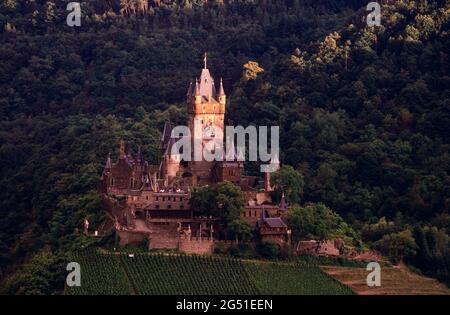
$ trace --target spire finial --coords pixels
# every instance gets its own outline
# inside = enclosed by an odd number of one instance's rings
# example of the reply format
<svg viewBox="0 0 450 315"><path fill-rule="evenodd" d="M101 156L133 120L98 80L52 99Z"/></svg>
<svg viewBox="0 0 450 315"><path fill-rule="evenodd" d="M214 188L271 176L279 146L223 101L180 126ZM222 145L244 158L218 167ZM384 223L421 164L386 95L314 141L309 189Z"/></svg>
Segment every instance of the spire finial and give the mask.
<svg viewBox="0 0 450 315"><path fill-rule="evenodd" d="M207 69L207 54L205 51L204 56L204 69Z"/></svg>

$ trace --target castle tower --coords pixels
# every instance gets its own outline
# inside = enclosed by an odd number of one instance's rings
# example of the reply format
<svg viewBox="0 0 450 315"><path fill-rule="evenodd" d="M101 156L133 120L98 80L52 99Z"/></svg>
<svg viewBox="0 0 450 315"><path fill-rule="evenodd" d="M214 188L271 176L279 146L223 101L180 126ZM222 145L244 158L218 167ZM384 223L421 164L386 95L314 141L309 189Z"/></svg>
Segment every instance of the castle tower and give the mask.
<svg viewBox="0 0 450 315"><path fill-rule="evenodd" d="M273 172L274 171L278 171L280 168L280 162L277 154L276 154L272 156L270 166ZM272 188L271 183L270 176L271 178L270 172L265 172L264 179L264 186L266 191L268 192L273 190L273 186Z"/></svg>
<svg viewBox="0 0 450 315"><path fill-rule="evenodd" d="M222 79L220 82L219 92L217 94L214 81L207 67L207 62L206 55L205 53L204 67L201 72L199 80L196 79L194 88L190 83L187 94L188 124L192 132L194 119L199 119L204 127L213 125L214 127L224 129L224 120L226 97L223 86Z"/></svg>
<svg viewBox="0 0 450 315"><path fill-rule="evenodd" d="M219 91L217 92L215 86L214 81L207 66L207 56L205 52L204 63L204 67L201 71L200 78L196 80L194 86L190 85L187 94L187 109L188 115L187 124L191 132L191 137L201 140L203 146L214 140L223 144L224 121L226 98L222 80L220 82ZM191 161L189 165L194 177L194 183L206 183L211 176L211 172L213 163L206 161ZM197 131L194 128L196 121L200 126Z"/></svg>

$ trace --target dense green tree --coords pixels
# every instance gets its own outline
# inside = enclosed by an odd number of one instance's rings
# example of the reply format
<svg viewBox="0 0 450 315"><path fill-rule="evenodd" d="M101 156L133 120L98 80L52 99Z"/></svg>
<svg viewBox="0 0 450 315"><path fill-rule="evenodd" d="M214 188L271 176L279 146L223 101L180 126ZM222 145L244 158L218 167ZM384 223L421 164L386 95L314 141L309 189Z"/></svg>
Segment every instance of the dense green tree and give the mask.
<svg viewBox="0 0 450 315"><path fill-rule="evenodd" d="M63 292L66 274L66 269L65 269L67 262L62 256L60 257L50 252L39 252L28 262L22 266L20 272L7 280L1 291L2 294L27 295L46 295Z"/></svg>
<svg viewBox="0 0 450 315"><path fill-rule="evenodd" d="M298 206L290 207L288 215L288 221L289 225L292 230L292 235L296 240L309 239L327 240L329 239L342 238L349 244L360 245L360 240L358 236L345 222L340 216L324 205L319 203L320 204L309 204L303 207Z"/></svg>
<svg viewBox="0 0 450 315"><path fill-rule="evenodd" d="M212 216L220 219L220 224L232 233L238 238L239 236L246 237L250 235L251 231L251 227L243 221L241 220L240 216L244 209L244 197L240 188L231 182L225 181L213 186L206 186L195 188L192 192L192 196L190 200L190 205L195 212L201 215Z"/></svg>
<svg viewBox="0 0 450 315"><path fill-rule="evenodd" d="M289 202L321 202L335 211L357 230L385 218L396 228L367 233L367 242L371 245L388 235L411 229L423 230L434 225L440 232L413 233L419 249L405 260L432 274L448 275L445 251L436 255L427 253L428 239L443 239L449 232L446 218L450 212L449 97L449 2L441 0L417 1L393 1L383 4L382 26L369 28L364 24L366 1L321 0L229 1L188 6L188 2L149 1L149 5L161 4L141 14L143 1L130 1L136 8L123 18L120 13L120 0L82 2L82 28L65 27L66 7L55 1L29 1L7 0L0 4L0 269L4 276L45 245L66 250L82 246L85 241L77 231L87 215L95 226L105 219L95 197L95 186L109 150L115 156L118 139L124 138L134 149L138 144L152 163L159 163L159 132L167 119L177 124L184 123L186 88L202 66L201 55L208 50L208 66L214 75L223 78L228 99L226 124L262 124L280 126L281 163L292 166L294 178L302 177L301 189L286 193ZM215 213L236 219L239 206L231 205L228 210L213 209ZM243 67L251 60L260 68L250 67L251 80L243 80Z"/></svg>
<svg viewBox="0 0 450 315"><path fill-rule="evenodd" d="M236 243L238 243L240 237L242 239L247 239L252 237L253 227L247 222L240 218L232 221L228 224L228 231L233 234L235 235Z"/></svg>
<svg viewBox="0 0 450 315"><path fill-rule="evenodd" d="M303 176L289 165L283 165L279 170L271 175L271 185L275 186L279 190L285 193L287 198L289 202L294 203L299 203L300 199L303 189L304 183Z"/></svg>
<svg viewBox="0 0 450 315"><path fill-rule="evenodd" d="M375 247L384 255L394 262L397 263L405 257L412 256L416 255L417 245L413 236L410 230L406 230L397 233L393 233L384 235L380 240L375 243Z"/></svg>

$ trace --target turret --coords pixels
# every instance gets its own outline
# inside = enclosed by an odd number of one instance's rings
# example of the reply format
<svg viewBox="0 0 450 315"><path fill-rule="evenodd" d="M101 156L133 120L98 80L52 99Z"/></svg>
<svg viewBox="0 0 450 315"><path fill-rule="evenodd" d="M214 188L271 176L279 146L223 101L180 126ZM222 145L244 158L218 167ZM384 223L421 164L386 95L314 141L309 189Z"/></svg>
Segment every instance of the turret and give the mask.
<svg viewBox="0 0 450 315"><path fill-rule="evenodd" d="M288 209L288 205L285 199L285 195L283 190L281 200L279 204L279 209L282 210L286 210Z"/></svg>
<svg viewBox="0 0 450 315"><path fill-rule="evenodd" d="M192 81L191 81L188 88L187 95L187 100L189 101L192 96L193 90L193 86Z"/></svg>
<svg viewBox="0 0 450 315"><path fill-rule="evenodd" d="M137 161L139 163L141 163L143 160L141 149L141 146L138 146Z"/></svg>
<svg viewBox="0 0 450 315"><path fill-rule="evenodd" d="M274 172L278 171L280 168L280 164L278 156L278 153L274 153L276 154L272 154L272 156L270 166L272 172ZM272 189L270 181L270 174L271 172L265 172L265 190L268 191L272 191Z"/></svg>
<svg viewBox="0 0 450 315"><path fill-rule="evenodd" d="M120 140L119 147L119 159L125 159L125 144L123 140Z"/></svg>
<svg viewBox="0 0 450 315"><path fill-rule="evenodd" d="M216 97L216 91L214 81L215 80L211 79L212 83L211 81L212 92L211 95L209 95L208 99L210 103L211 101L211 99Z"/></svg>
<svg viewBox="0 0 450 315"><path fill-rule="evenodd" d="M195 104L201 104L202 97L200 91L200 85L198 81L199 80L196 80L195 89L195 95L194 93L195 100Z"/></svg>
<svg viewBox="0 0 450 315"><path fill-rule="evenodd" d="M223 86L223 82L221 78L220 83L220 84L218 96L219 103L222 105L225 105L226 101L226 97Z"/></svg>
<svg viewBox="0 0 450 315"><path fill-rule="evenodd" d="M112 168L110 153L108 153L108 157L106 163L105 162L104 174L109 173L111 170L111 166Z"/></svg>

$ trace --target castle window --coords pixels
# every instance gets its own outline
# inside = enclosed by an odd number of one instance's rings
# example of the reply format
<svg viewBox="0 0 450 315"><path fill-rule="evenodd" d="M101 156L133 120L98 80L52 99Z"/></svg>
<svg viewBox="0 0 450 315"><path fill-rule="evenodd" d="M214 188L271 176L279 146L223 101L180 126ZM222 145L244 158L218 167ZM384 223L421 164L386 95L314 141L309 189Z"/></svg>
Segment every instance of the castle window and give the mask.
<svg viewBox="0 0 450 315"><path fill-rule="evenodd" d="M180 197L180 202L184 201L183 200L183 197Z"/></svg>
<svg viewBox="0 0 450 315"><path fill-rule="evenodd" d="M160 200L159 199L158 195L157 197L156 195L156 201Z"/></svg>
<svg viewBox="0 0 450 315"><path fill-rule="evenodd" d="M171 207L170 203L168 206L167 204L167 208L170 209Z"/></svg>
<svg viewBox="0 0 450 315"><path fill-rule="evenodd" d="M155 208L158 209L161 207L159 205L155 205Z"/></svg>
<svg viewBox="0 0 450 315"><path fill-rule="evenodd" d="M148 196L146 196L146 200L148 200Z"/></svg>
<svg viewBox="0 0 450 315"><path fill-rule="evenodd" d="M162 201L165 201L165 197L162 197Z"/></svg>

